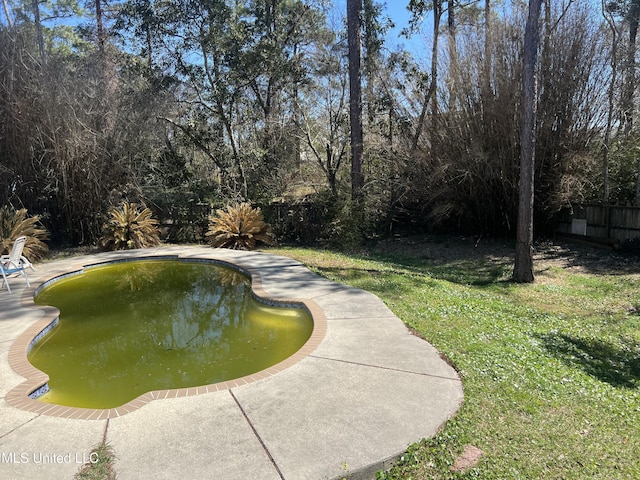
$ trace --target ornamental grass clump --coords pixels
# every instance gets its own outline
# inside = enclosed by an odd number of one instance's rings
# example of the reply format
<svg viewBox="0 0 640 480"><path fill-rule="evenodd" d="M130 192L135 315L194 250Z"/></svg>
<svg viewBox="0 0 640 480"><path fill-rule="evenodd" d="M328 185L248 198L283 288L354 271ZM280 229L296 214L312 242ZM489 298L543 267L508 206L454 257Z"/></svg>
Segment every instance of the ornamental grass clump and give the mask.
<svg viewBox="0 0 640 480"><path fill-rule="evenodd" d="M234 206L227 206L226 210L217 209L215 216L210 219L210 225L206 235L210 244L215 247L242 250L252 250L259 244L271 245L276 241L270 225L264 222L260 208L253 208L247 203L242 203Z"/></svg>
<svg viewBox="0 0 640 480"><path fill-rule="evenodd" d="M14 241L19 237L25 236L26 238L23 255L30 260L36 260L45 256L48 251L48 246L43 242L49 238L48 231L40 223L40 219L38 215L27 217L27 209L21 209L17 210L5 205L0 210L0 255L9 254L13 246Z"/></svg>
<svg viewBox="0 0 640 480"><path fill-rule="evenodd" d="M99 246L105 250L120 250L152 247L160 244L158 222L156 219L152 218L152 213L150 209L146 207L142 207L135 203L125 202L119 206L112 208L109 213L110 218L103 226L103 235L99 241Z"/></svg>

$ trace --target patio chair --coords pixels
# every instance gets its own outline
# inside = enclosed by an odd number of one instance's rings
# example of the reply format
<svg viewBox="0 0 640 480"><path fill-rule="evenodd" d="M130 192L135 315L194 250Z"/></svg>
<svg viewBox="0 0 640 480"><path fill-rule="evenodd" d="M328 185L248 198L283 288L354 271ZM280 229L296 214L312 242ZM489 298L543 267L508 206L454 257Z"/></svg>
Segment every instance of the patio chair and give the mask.
<svg viewBox="0 0 640 480"><path fill-rule="evenodd" d="M14 274L21 274L25 279L28 288L30 285L26 272L26 268L30 266L33 268L31 264L22 254L26 238L24 235L15 240L11 251L9 255L4 255L0 257L0 270L2 274L4 284L6 285L9 292L11 295L11 291L8 280L8 276Z"/></svg>

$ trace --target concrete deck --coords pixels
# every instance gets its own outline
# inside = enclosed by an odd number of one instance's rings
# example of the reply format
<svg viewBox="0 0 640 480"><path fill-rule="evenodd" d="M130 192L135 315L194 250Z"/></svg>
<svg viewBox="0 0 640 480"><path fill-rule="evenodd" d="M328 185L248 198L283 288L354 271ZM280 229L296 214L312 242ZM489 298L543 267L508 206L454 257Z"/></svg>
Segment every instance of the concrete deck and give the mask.
<svg viewBox="0 0 640 480"><path fill-rule="evenodd" d="M389 467L410 444L431 435L458 410L464 395L459 377L431 345L410 333L404 325L375 295L322 279L296 261L274 255L207 248L174 246L137 251L97 254L38 264L36 272L28 271L32 289L26 287L22 278L11 278L12 294L0 289L0 478L23 479L72 479L93 448L105 438L115 450L118 479L214 478L224 480L276 480L373 479L376 471ZM151 395L131 409L105 411L101 419L78 419L57 409L36 411L26 401L24 408L16 408L16 393L27 380L9 365L10 352L15 357L21 340L51 313L39 307L28 307L35 287L55 275L91 264L115 259L167 255L228 261L251 273L256 294L272 298L306 300L322 319L318 323L327 327L314 332L315 343L306 345L302 354L266 374L208 389L192 389L184 394Z"/></svg>

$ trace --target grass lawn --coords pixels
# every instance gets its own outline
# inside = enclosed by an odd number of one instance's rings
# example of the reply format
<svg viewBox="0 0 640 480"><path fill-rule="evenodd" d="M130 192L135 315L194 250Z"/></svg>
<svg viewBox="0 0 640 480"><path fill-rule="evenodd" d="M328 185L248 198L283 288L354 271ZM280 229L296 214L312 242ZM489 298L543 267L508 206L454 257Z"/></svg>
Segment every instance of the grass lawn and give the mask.
<svg viewBox="0 0 640 480"><path fill-rule="evenodd" d="M378 473L378 479L433 479L458 478L507 479L640 479L640 260L636 257L621 258L609 252L573 247L543 246L536 256L536 283L521 286L508 282L513 266L510 248L495 244L475 246L459 239L434 242L424 239L382 244L365 252L350 254L299 248L268 249L270 253L292 256L329 279L361 288L380 296L398 317L442 352L461 374L466 397L460 412L435 437L410 446L400 463L389 473ZM461 472L450 469L468 444L483 451L477 466Z"/></svg>

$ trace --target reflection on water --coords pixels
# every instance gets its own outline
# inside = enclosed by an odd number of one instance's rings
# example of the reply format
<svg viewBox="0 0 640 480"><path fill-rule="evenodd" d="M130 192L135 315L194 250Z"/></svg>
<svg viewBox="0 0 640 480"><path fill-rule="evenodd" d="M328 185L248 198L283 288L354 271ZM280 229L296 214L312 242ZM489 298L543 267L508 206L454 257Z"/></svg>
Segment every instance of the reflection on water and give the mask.
<svg viewBox="0 0 640 480"><path fill-rule="evenodd" d="M50 391L40 399L55 404L97 408L109 408L123 404L148 391L204 385L240 377L268 368L296 352L308 339L314 325L306 310L277 308L258 303L253 297L247 277L233 270L205 263L170 260L141 260L91 268L83 273L56 281L41 291L35 300L39 304L53 305L61 311L59 324L33 348L28 357L32 364L50 376Z"/></svg>

